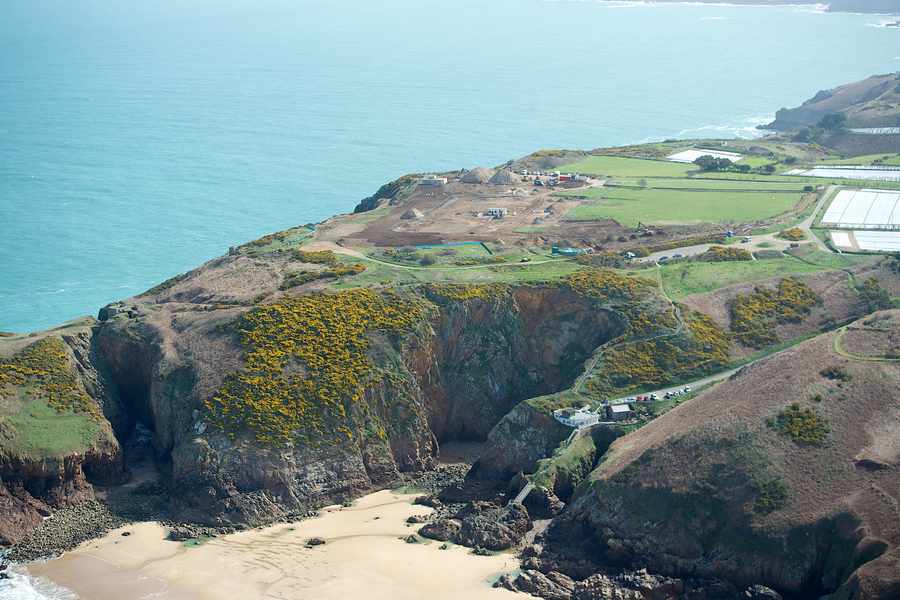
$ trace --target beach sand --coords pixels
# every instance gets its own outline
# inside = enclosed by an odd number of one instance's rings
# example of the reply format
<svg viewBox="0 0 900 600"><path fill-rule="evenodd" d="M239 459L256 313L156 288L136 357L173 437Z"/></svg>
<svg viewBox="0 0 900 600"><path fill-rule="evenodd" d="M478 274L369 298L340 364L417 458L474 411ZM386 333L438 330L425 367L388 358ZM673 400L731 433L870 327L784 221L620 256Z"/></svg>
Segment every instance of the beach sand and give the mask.
<svg viewBox="0 0 900 600"><path fill-rule="evenodd" d="M154 522L125 526L53 560L29 565L29 572L75 591L82 600L125 600L147 598L162 600L230 600L235 599L332 600L458 600L496 600L525 596L489 586L498 575L518 568L518 560L510 553L486 557L472 555L468 549L454 546L442 551L439 542L409 544L398 538L412 534L419 526L406 526L408 516L428 514L432 509L411 504L414 495L382 491L363 497L351 507L330 507L321 511L321 516L293 524L282 524L216 538L195 546L165 540L166 529ZM328 543L308 548L305 541L312 537L322 537Z"/></svg>

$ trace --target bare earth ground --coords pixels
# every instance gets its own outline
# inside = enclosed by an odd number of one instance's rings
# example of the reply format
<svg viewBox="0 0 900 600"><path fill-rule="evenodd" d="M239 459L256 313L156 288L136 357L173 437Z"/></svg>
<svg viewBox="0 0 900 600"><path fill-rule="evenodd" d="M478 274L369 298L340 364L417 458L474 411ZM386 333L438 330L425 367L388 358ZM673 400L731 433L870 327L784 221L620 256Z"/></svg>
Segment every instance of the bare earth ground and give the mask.
<svg viewBox="0 0 900 600"><path fill-rule="evenodd" d="M413 600L500 599L519 594L490 587L494 577L518 567L518 561L511 554L477 557L461 546L442 550L436 542L409 544L400 539L415 530L404 522L408 516L428 514L432 509L410 504L414 496L382 491L364 497L349 508L333 507L323 510L320 517L293 524L283 524L217 538L195 547L165 540L165 529L155 522L126 526L48 563L30 565L29 572L75 591L82 600L115 600L150 597L166 600L231 600L237 598L297 600ZM325 545L307 547L305 541L314 536L325 538Z"/></svg>

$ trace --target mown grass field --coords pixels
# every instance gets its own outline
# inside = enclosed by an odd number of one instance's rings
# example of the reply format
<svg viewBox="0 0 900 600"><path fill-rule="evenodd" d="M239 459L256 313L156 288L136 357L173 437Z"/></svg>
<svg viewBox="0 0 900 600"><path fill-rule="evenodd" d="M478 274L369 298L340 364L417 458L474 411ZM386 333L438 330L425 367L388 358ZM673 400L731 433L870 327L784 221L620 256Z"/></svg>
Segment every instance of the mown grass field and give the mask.
<svg viewBox="0 0 900 600"><path fill-rule="evenodd" d="M625 227L633 227L639 222L659 224L681 224L750 222L768 218L788 211L801 201L802 194L798 192L751 192L731 190L681 190L618 188L598 188L591 192L598 200L574 208L566 214L565 219L571 221L588 221L612 218Z"/></svg>
<svg viewBox="0 0 900 600"><path fill-rule="evenodd" d="M696 169L696 165L670 162L671 161L617 157L601 155L588 157L580 161L562 166L557 169L562 172L575 172L597 176L618 177L674 177L685 176L691 171Z"/></svg>

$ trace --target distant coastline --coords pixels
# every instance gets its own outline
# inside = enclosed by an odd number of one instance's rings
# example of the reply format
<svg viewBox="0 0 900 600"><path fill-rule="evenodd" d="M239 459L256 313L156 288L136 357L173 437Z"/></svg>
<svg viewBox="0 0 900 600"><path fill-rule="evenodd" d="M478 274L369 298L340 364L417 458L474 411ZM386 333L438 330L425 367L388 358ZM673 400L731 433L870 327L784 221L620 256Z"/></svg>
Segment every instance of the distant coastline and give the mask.
<svg viewBox="0 0 900 600"><path fill-rule="evenodd" d="M821 7L823 11L832 12L859 13L873 14L896 15L900 14L900 0L833 0L829 2L818 2L809 0L684 0L635 0L646 4L663 3L696 4L737 5L746 6L791 6L804 5ZM603 0L608 2L617 0Z"/></svg>

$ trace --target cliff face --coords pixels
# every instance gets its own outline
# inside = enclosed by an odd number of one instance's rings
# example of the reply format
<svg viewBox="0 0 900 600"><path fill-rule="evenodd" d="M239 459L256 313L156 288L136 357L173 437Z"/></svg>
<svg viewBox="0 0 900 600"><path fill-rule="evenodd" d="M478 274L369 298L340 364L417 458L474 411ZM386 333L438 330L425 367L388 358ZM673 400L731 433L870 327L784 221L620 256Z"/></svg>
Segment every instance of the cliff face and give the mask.
<svg viewBox="0 0 900 600"><path fill-rule="evenodd" d="M86 501L94 497L92 483L109 484L121 482L126 476L120 446L104 413L115 415L120 411L112 384L92 347L91 323L87 322L63 327L44 335L7 337L0 345L0 497L0 544L15 543L54 509Z"/></svg>
<svg viewBox="0 0 900 600"><path fill-rule="evenodd" d="M178 492L173 507L178 517L216 524L245 522L259 523L322 504L345 500L373 487L397 482L400 472L430 467L442 441L484 439L493 426L520 400L566 388L580 372L587 357L599 345L623 332L620 321L571 289L558 286L508 288L504 286L436 286L417 293L379 295L352 291L325 297L303 296L254 309L227 306L219 309L175 302L140 303L107 319L96 334L94 343L109 365L125 414L118 424L123 436L138 422L152 430L156 454ZM358 325L351 314L375 302L383 302L380 312L398 311L397 321L410 321L396 330L394 321L349 340L309 336L308 323L317 323L317 313L304 312L295 329L271 329L271 314L285 320L294 311L342 306L326 329L331 332ZM329 404L300 403L290 410L305 414L302 437L281 438L281 424L297 425L270 402L282 392L266 385L279 380L291 393L279 402L296 402L304 382L317 381L319 397L337 390L358 398ZM265 377L254 378L262 350L251 344L257 331L265 338L284 335L273 347L276 354L308 339L334 349L333 355L315 347L308 356L303 346ZM358 390L329 383L333 379L360 381ZM230 420L246 403L254 403L245 420Z"/></svg>
<svg viewBox="0 0 900 600"><path fill-rule="evenodd" d="M564 552L570 545L585 542L581 550L604 562L644 567L673 576L715 576L743 585L760 583L807 598L837 592L839 597L888 599L900 593L896 499L900 497L900 455L896 441L900 364L851 358L835 351L834 333L822 336L745 369L729 381L612 444L600 465L577 491L570 507L557 521L551 534L552 545Z"/></svg>

